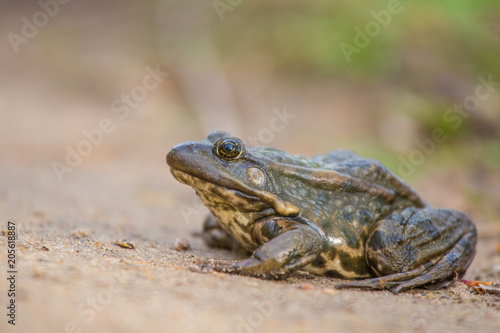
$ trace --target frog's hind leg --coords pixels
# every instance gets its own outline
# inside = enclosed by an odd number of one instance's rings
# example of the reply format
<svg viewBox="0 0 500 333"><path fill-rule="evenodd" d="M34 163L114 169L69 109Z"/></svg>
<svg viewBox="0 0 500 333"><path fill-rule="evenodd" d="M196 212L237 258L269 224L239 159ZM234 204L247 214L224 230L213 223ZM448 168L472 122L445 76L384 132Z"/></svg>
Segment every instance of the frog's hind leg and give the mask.
<svg viewBox="0 0 500 333"><path fill-rule="evenodd" d="M439 283L444 286L449 281L464 274L474 257L477 234L473 224L466 215L456 211L431 208L420 209L408 208L401 212L392 214L379 222L375 225L366 243L366 260L371 269L380 277L372 279L350 282L341 284L335 287L342 288L353 287L377 289L389 289L395 293L414 288L419 286Z"/></svg>
<svg viewBox="0 0 500 333"><path fill-rule="evenodd" d="M401 284L404 281L410 280L417 277L422 274L434 265L436 261L432 261L425 264L421 265L413 270L407 272L399 273L392 274L380 277L347 282L343 283L336 284L335 287L339 289L346 288L354 288L377 289L391 289L391 288Z"/></svg>

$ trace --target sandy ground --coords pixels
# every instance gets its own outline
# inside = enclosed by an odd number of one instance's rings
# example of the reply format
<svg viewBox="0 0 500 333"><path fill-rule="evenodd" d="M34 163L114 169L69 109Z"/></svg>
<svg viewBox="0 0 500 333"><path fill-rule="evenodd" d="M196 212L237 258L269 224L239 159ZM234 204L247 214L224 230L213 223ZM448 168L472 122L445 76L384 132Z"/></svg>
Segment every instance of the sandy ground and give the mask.
<svg viewBox="0 0 500 333"><path fill-rule="evenodd" d="M16 295L17 313L15 328L7 324L4 314L0 323L0 332L127 332L138 331L199 332L272 332L277 330L331 332L497 332L500 324L500 296L476 293L461 283L440 291L415 290L398 295L383 291L332 290L335 280L299 274L280 282L215 273L202 274L190 271L188 267L200 258L240 258L239 254L207 248L197 234L207 211L199 205L192 190L174 181L164 162L164 156L176 138L162 138L150 147L140 137L134 145L125 139L129 136L138 137L132 129L114 133L113 142L123 140L125 146L103 143L88 160L59 182L50 165L52 161L44 156L62 148L58 145L42 145L30 140L3 145L4 156L11 156L1 163L0 208L2 215L2 230L7 230L7 221L15 222L18 234ZM465 277L469 279L500 281L499 263L500 223L484 220L479 212L465 202L459 190L466 180L458 176L447 179L444 172L418 180L415 186L429 201L438 205L446 203L467 210L476 220L479 231L478 255ZM2 275L6 275L7 267L6 256L7 236L0 236ZM4 277L0 281L0 303L6 312L8 283ZM174 245L177 238L185 238L191 243L191 250L176 252ZM3 117L5 126L15 126L20 114ZM116 241L132 241L136 249L128 249L115 245ZM35 123L43 123L47 114L31 117ZM57 125L65 120L52 118L52 122Z"/></svg>
<svg viewBox="0 0 500 333"><path fill-rule="evenodd" d="M207 248L198 235L207 210L199 204L192 190L174 181L165 163L165 153L178 142L203 139L208 127L189 107L174 75L165 80L124 120L110 110L111 102L142 82L147 67L168 62L152 52L146 52L153 33L147 29L150 16L136 17L133 1L119 11L112 5L87 12L101 15L81 15L85 3L73 2L17 55L13 54L5 38L1 40L0 89L0 332L301 332L498 332L500 328L500 296L477 293L460 283L439 291L419 289L395 295L385 291L332 290L335 280L299 274L280 282L216 273L194 273L188 268L200 258L242 258L241 254ZM345 87L342 83L329 83L307 86L276 80L259 73L259 66L232 71L244 139L262 133L275 115L272 110L286 107L295 117L281 131L273 133L270 145L295 153L311 155L337 148L360 147L367 152L373 140L388 146L412 141L415 132L390 117L388 126L372 127L388 116L376 111L381 97L378 85ZM498 170L481 164L468 169L439 167L439 150L409 183L432 205L464 210L476 221L479 232L477 256L466 275L467 279L500 282L500 174ZM86 138L81 131L96 129L104 118L109 118L114 128L60 179L53 169L53 162L65 164L68 148L74 149ZM8 220L16 224L16 326L7 324L8 289L7 240ZM1 31L19 31L21 16L33 13L36 7L24 8L12 5L0 21ZM186 238L192 246L188 251L175 251L175 241L180 238ZM133 242L135 249L119 247L116 242ZM210 120L223 128L224 115ZM465 146L463 154L474 154Z"/></svg>

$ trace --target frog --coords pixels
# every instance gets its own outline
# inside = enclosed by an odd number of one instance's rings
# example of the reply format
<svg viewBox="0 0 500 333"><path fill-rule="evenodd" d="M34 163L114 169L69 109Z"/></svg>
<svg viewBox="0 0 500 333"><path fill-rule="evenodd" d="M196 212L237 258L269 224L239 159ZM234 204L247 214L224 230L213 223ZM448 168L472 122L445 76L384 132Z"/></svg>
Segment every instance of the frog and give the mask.
<svg viewBox="0 0 500 333"><path fill-rule="evenodd" d="M204 225L204 236L210 246L234 248L236 244L250 254L246 260L201 260L196 266L198 271L215 271L271 279L282 280L297 272L343 280L334 284L335 288L357 288L375 290L387 289L395 294L419 287L441 288L449 285L463 276L473 260L476 250L477 232L474 224L466 214L452 209L434 208L423 201L418 194L380 162L374 159L362 157L350 150L338 149L326 154L310 157L290 154L277 148L245 145L242 140L222 131L215 131L202 141L189 141L174 146L167 154L166 161L174 178L184 184L191 186L211 213Z"/></svg>

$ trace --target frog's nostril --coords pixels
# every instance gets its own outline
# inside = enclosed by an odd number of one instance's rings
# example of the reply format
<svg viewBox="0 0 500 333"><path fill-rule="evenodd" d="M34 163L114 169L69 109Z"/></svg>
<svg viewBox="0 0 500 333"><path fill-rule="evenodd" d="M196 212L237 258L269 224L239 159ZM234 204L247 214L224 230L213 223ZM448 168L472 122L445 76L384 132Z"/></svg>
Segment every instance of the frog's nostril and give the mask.
<svg viewBox="0 0 500 333"><path fill-rule="evenodd" d="M170 150L166 156L166 161L168 165L169 165L173 164L171 163L177 160L177 153L175 149L174 148Z"/></svg>
<svg viewBox="0 0 500 333"><path fill-rule="evenodd" d="M177 145L171 148L166 157L166 162L170 167L179 168L183 166L189 165L193 167L196 165L198 165L199 157L203 150L194 142L185 142Z"/></svg>

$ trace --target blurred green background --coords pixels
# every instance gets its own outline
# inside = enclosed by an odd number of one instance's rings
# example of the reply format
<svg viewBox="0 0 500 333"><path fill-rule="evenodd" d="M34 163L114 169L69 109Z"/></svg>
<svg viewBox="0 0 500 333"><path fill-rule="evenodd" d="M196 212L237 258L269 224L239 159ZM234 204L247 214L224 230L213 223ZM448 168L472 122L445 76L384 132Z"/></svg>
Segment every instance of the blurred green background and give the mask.
<svg viewBox="0 0 500 333"><path fill-rule="evenodd" d="M182 141L203 139L211 130L225 130L244 139L261 136L260 143L281 148L296 154L313 155L339 148L355 149L361 154L381 160L396 173L424 192L433 204L451 202L451 206L464 207L462 199L457 203L441 192L454 193L490 216L497 216L500 205L500 84L492 84L474 112L457 113L452 107L473 99L482 79L500 82L500 3L494 0L414 1L242 1L147 0L143 1L70 1L66 4L46 0L48 11L37 1L2 1L0 26L4 37L1 42L0 105L2 112L0 148L3 160L33 168L37 165L52 174L51 162L65 160L68 145L73 148L83 139L82 130L94 128L104 116L110 115L116 127L67 178L84 173L89 168L115 169L136 163L143 168L165 167L162 160L170 147ZM111 104L143 81L148 66L170 73L122 122L113 114ZM279 131L268 132L276 110L285 110L294 117ZM35 35L19 42L26 24L37 19L40 24ZM435 130L447 139L437 143L432 138ZM46 24L40 11L47 13ZM154 179L156 170L148 175Z"/></svg>

